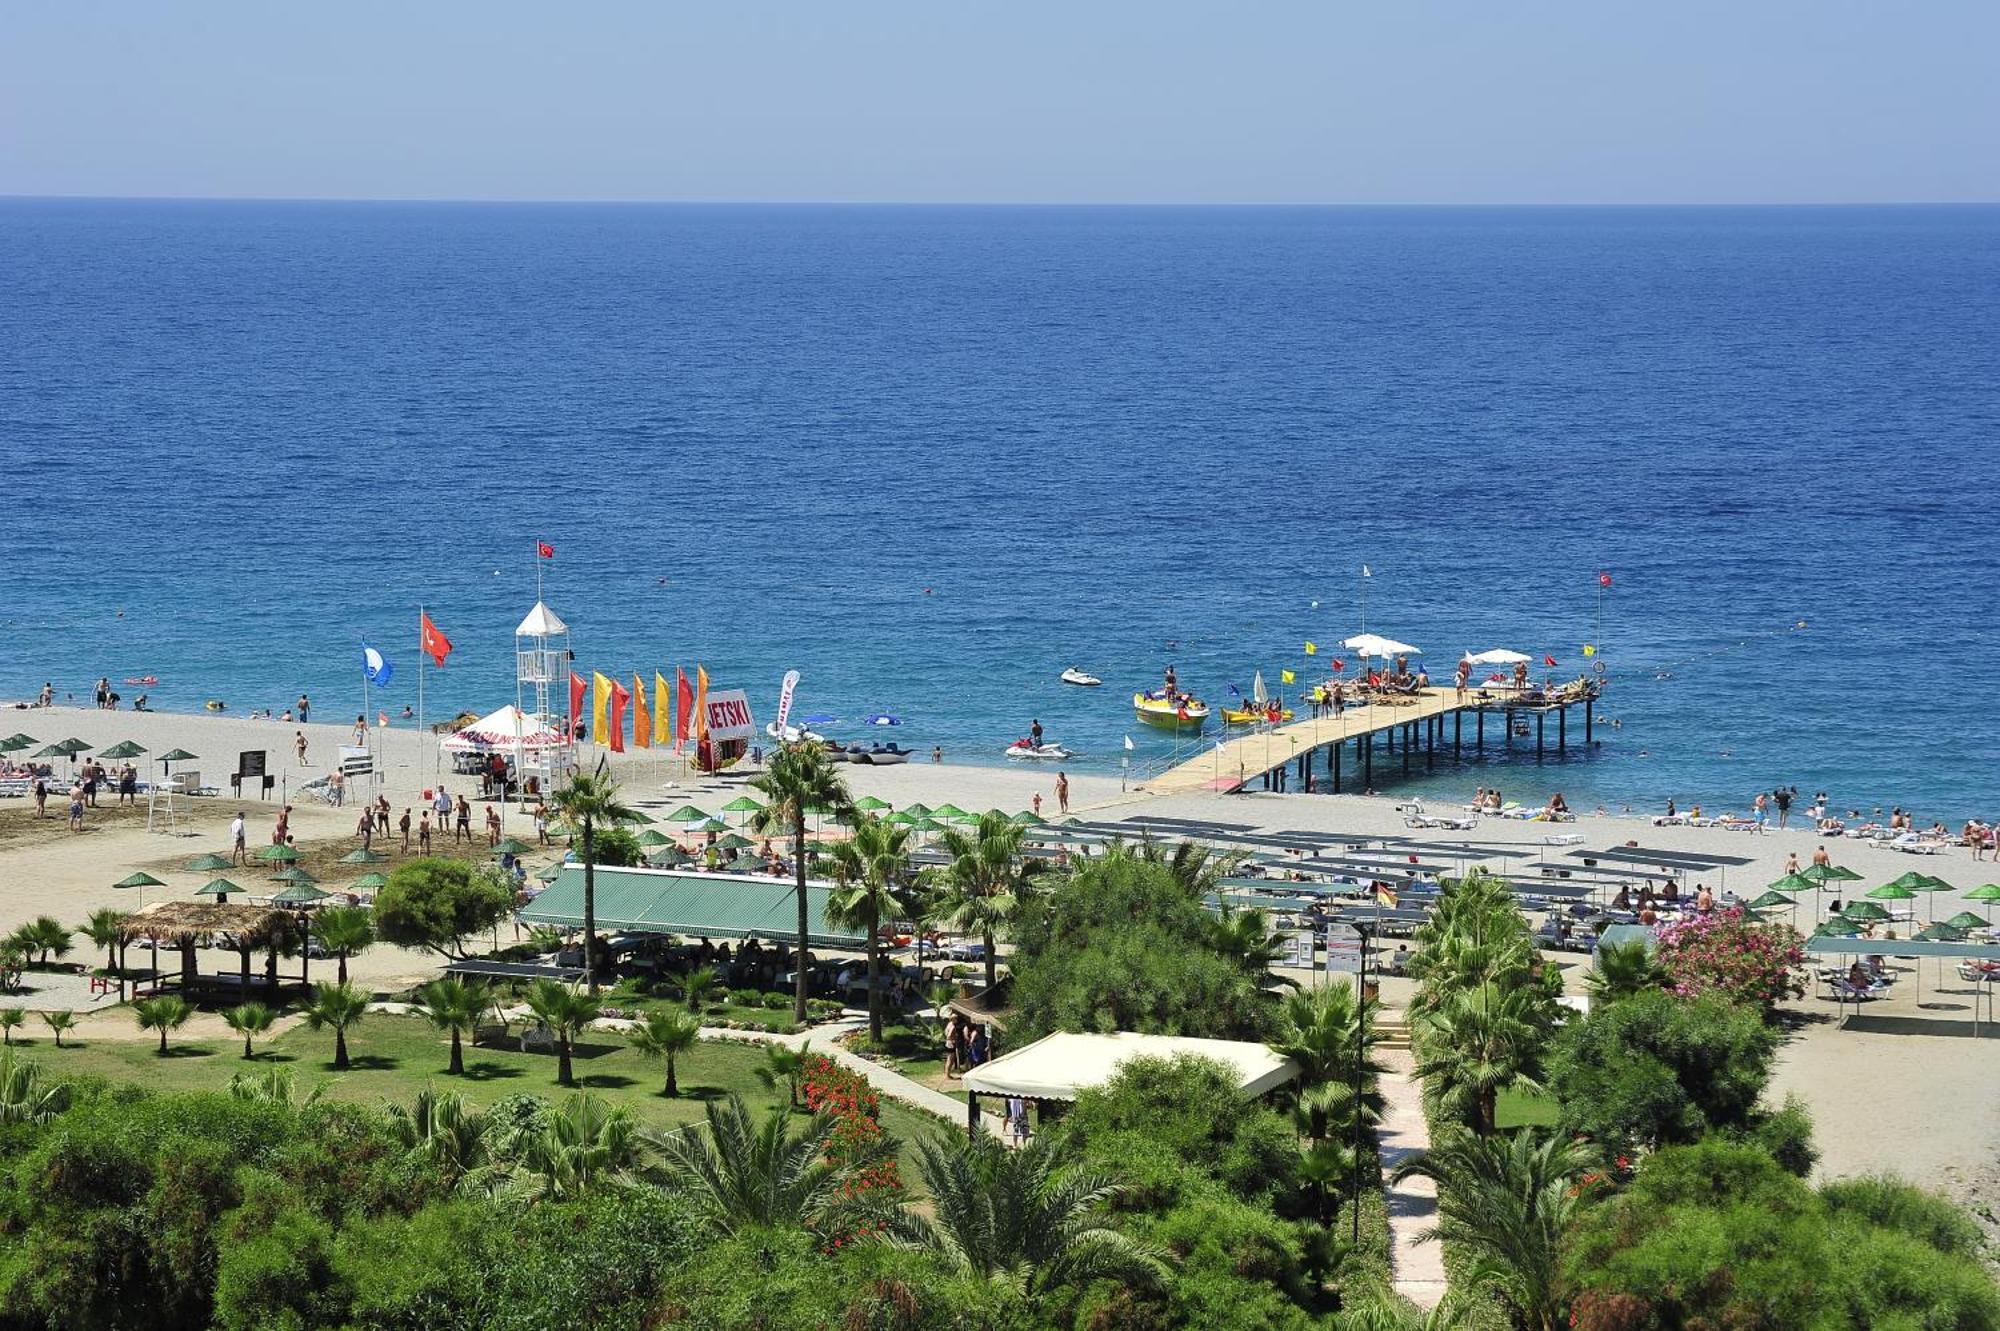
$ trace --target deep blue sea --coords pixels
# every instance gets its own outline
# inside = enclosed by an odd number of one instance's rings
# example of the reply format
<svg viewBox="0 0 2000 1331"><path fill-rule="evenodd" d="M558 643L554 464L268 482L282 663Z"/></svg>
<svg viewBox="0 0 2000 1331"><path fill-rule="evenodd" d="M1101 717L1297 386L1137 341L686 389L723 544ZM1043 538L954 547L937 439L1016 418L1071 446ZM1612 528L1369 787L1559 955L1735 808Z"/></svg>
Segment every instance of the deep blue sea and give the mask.
<svg viewBox="0 0 2000 1331"><path fill-rule="evenodd" d="M329 718L360 709L359 641L377 644L396 666L386 705L414 702L419 602L458 644L428 710L512 701L511 629L534 601L534 542L552 543L546 596L572 627L580 666L630 674L700 661L769 716L782 672L800 668L802 713L900 716L904 743L989 762L1034 719L1083 754L1079 769L1115 770L1128 732L1142 761L1166 746L1131 723L1128 694L1168 663L1212 702L1279 672L1365 626L1421 646L1440 678L1463 651L1508 646L1579 668L1581 644L1600 641L1609 681L1601 748L1559 764L1507 759L1434 777L1439 794L1494 783L1530 802L1559 787L1573 803L1737 805L1776 782L1944 817L1999 813L1995 595L2000 588L2000 208L1491 209L691 207L0 201L0 515L9 536L0 613L0 698L152 672L156 706L282 707L305 688ZM1055 682L1072 662L1105 677L1095 692Z"/></svg>

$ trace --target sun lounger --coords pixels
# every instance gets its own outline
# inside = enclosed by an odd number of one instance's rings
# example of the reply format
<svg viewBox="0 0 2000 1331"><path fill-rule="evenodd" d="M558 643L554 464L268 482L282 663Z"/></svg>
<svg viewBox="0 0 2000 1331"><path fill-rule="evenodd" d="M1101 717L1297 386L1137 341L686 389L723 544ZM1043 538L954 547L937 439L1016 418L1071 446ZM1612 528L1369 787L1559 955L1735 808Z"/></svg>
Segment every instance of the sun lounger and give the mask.
<svg viewBox="0 0 2000 1331"><path fill-rule="evenodd" d="M1930 837L1911 832L1906 832L1892 839L1888 844L1890 849L1912 854L1932 855L1941 853L1949 843L1947 839Z"/></svg>

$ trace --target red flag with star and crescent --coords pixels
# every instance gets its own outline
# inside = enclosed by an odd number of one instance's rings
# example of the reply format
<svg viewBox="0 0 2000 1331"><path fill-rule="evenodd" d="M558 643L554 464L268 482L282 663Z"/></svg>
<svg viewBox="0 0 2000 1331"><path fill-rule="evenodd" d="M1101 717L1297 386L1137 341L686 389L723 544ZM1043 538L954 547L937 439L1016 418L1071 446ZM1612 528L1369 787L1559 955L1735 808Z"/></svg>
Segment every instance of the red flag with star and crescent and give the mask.
<svg viewBox="0 0 2000 1331"><path fill-rule="evenodd" d="M537 546L538 546L537 553L539 558L548 559L552 559L555 552L554 547L550 544L546 542L538 541Z"/></svg>
<svg viewBox="0 0 2000 1331"><path fill-rule="evenodd" d="M444 668L446 658L453 649L452 643L429 618L427 612L420 611L420 652L431 657L436 668Z"/></svg>

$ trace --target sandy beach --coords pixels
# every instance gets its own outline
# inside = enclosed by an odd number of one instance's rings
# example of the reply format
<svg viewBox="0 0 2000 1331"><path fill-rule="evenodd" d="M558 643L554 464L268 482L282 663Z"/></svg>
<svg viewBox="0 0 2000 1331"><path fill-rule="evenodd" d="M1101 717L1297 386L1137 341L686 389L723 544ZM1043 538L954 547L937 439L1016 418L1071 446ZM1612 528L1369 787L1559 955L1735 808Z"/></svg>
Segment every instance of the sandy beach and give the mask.
<svg viewBox="0 0 2000 1331"><path fill-rule="evenodd" d="M2000 1070L1988 1041L2000 1036L1990 1024L1973 1040L1970 987L1934 961L1924 963L1920 1000L1914 960L1904 960L1891 994L1840 1027L1833 1003L1812 994L1788 1006L1795 1028L1781 1055L1773 1093L1803 1096L1814 1116L1827 1175L1893 1170L1976 1203L2000 1194ZM181 867L204 850L227 850L227 825L239 803L225 796L183 802L177 836L145 831L145 810L94 811L82 835L69 834L58 817L36 824L28 800L0 802L0 931L45 912L74 923L101 905L124 907L191 893L202 879ZM58 709L9 711L0 729L26 731L45 743L74 736L101 747L129 738L156 754L178 746L196 754L205 780L224 789L240 750L264 749L280 787L271 800L245 799L252 845L267 841L278 799L320 775L352 728L211 716ZM1624 844L1749 858L1748 864L1688 880L1754 897L1782 874L1788 853L1807 863L1822 839L1801 828L1756 834L1709 828L1655 827L1646 818L1587 815L1566 826L1487 819L1473 833L1423 832L1425 842L1469 841L1518 852L1514 866L1573 850L1542 844L1549 834L1576 834L1600 850ZM1407 833L1396 797L1203 793L1155 797L1109 778L1071 774L1071 810L1097 820L1149 815L1226 821L1264 828L1398 835ZM1056 815L1055 768L918 762L896 767L846 766L843 771L856 795L1018 810L1040 795L1045 815ZM1801 899L1796 924L1808 932L1835 895L1851 898L1912 868L1937 876L1957 889L1891 905L1913 906L1918 922L1982 908L1962 894L2000 874L1961 849L1919 857L1837 838L1826 843L1834 861L1862 874L1859 891ZM726 801L738 782L689 774L677 760L643 752L607 756L632 802L656 814L686 802ZM438 773L434 742L407 727L373 732L385 775L380 789L399 810L439 783L468 795L480 820L477 779ZM357 977L383 990L426 978L436 958L379 947L355 962ZM352 840L354 811L298 799L292 823L302 843ZM171 884L138 892L109 886L139 868ZM1579 992L1587 958L1561 956L1569 988ZM296 764L291 745L301 729L308 739L308 765ZM1392 1008L1403 1001L1402 982L1390 980L1384 998Z"/></svg>

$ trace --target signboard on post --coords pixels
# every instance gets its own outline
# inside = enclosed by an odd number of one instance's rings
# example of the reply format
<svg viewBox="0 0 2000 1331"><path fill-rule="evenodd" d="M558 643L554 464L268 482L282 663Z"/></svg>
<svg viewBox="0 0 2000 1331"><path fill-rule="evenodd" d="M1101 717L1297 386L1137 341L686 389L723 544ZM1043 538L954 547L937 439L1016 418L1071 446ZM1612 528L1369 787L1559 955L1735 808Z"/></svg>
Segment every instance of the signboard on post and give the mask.
<svg viewBox="0 0 2000 1331"><path fill-rule="evenodd" d="M1326 970L1330 973L1345 973L1358 974L1362 969L1363 942L1360 932L1351 926L1336 922L1327 925L1325 930Z"/></svg>
<svg viewBox="0 0 2000 1331"><path fill-rule="evenodd" d="M1316 940L1314 931L1309 929L1287 931L1286 940L1285 965L1292 968L1309 969L1314 965Z"/></svg>
<svg viewBox="0 0 2000 1331"><path fill-rule="evenodd" d="M751 710L746 693L740 689L716 691L709 693L705 702L708 737L717 742L749 739L755 733Z"/></svg>

